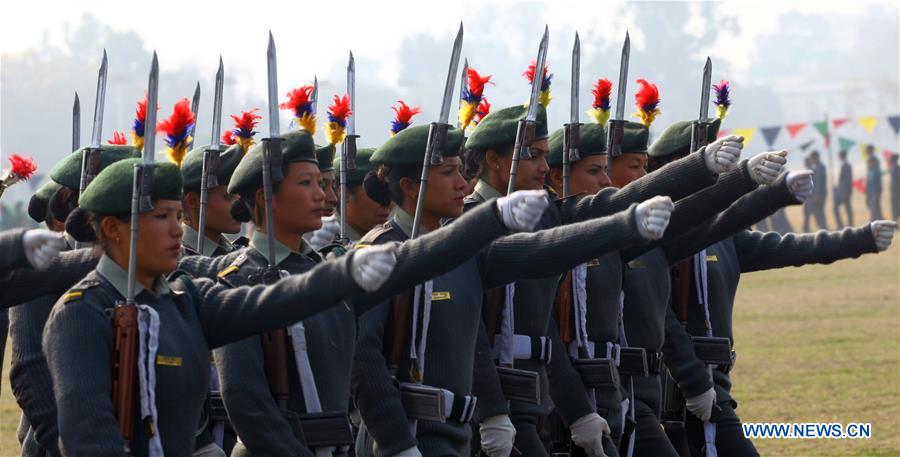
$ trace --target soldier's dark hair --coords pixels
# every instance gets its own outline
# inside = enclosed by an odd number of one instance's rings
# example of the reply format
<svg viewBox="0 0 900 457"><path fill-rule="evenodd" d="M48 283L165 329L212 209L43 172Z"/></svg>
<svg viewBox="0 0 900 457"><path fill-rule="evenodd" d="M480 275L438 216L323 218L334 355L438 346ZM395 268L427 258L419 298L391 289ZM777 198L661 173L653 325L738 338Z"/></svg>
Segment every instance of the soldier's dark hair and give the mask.
<svg viewBox="0 0 900 457"><path fill-rule="evenodd" d="M106 250L109 241L105 239L100 225L104 217L114 217L123 222L129 222L130 218L130 214L126 213L120 214L95 214L84 210L80 208L75 208L69 215L65 222L65 229L76 241L86 243L96 243L95 248L102 250Z"/></svg>
<svg viewBox="0 0 900 457"><path fill-rule="evenodd" d="M74 209L78 207L78 192L71 188L64 186L55 191L49 201L48 216L59 221L66 221L69 215Z"/></svg>
<svg viewBox="0 0 900 457"><path fill-rule="evenodd" d="M487 167L485 155L488 150L469 148L464 151L463 162L464 167L463 174L467 181L474 178L482 178L486 177ZM514 148L514 144L510 144L501 148L495 149L489 149L501 156L507 156L511 154Z"/></svg>
<svg viewBox="0 0 900 457"><path fill-rule="evenodd" d="M404 177L419 182L422 170L422 166L417 164L413 165L409 165L381 165L378 169L368 173L364 180L363 185L367 195L374 201L384 206L388 206L392 201L398 205L402 205L404 197L400 182Z"/></svg>

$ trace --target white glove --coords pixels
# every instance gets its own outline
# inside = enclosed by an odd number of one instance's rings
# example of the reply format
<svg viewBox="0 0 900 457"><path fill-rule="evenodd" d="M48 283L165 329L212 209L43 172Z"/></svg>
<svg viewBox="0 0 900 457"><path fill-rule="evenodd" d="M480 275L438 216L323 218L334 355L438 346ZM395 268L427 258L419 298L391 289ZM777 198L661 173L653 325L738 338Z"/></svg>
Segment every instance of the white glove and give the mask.
<svg viewBox="0 0 900 457"><path fill-rule="evenodd" d="M587 453L596 457L607 457L603 449L602 438L604 434L609 435L610 429L607 421L596 413L591 413L576 420L570 427L572 441L578 446L584 449Z"/></svg>
<svg viewBox="0 0 900 457"><path fill-rule="evenodd" d="M744 138L740 136L729 135L718 139L705 147L704 158L707 168L711 173L718 174L724 173L735 168L740 158Z"/></svg>
<svg viewBox="0 0 900 457"><path fill-rule="evenodd" d="M516 431L514 426L507 415L497 415L483 420L480 425L481 447L482 451L490 457L508 457L513 449Z"/></svg>
<svg viewBox="0 0 900 457"><path fill-rule="evenodd" d="M709 390L697 396L686 399L686 408L693 414L701 420L705 422L709 420L716 397L716 393L714 388L710 388Z"/></svg>
<svg viewBox="0 0 900 457"><path fill-rule="evenodd" d="M506 196L499 198L496 203L503 223L508 230L515 232L531 231L539 221L549 202L546 191L542 190L525 190L514 192Z"/></svg>
<svg viewBox="0 0 900 457"><path fill-rule="evenodd" d="M352 276L357 285L367 292L372 292L379 289L389 277L393 270L396 263L396 256L392 245L379 245L360 249L354 254L352 269Z"/></svg>
<svg viewBox="0 0 900 457"><path fill-rule="evenodd" d="M640 235L644 238L650 240L655 240L662 237L668 225L674 205L670 197L666 196L656 196L641 203L637 206L635 214L636 222Z"/></svg>
<svg viewBox="0 0 900 457"><path fill-rule="evenodd" d="M331 216L322 218L322 226L319 230L314 231L309 239L309 244L314 250L318 250L332 243L340 233L340 223L336 214Z"/></svg>
<svg viewBox="0 0 900 457"><path fill-rule="evenodd" d="M877 220L870 223L870 228L875 239L876 248L880 252L887 250L890 246L897 227L897 223L893 221L881 220Z"/></svg>
<svg viewBox="0 0 900 457"><path fill-rule="evenodd" d="M65 242L62 234L44 229L32 229L25 232L23 236L23 246L27 260L34 268L38 270L46 268L49 264L65 246Z"/></svg>
<svg viewBox="0 0 900 457"><path fill-rule="evenodd" d="M756 155L749 160L748 167L751 177L757 184L764 185L769 185L773 183L781 173L783 168L787 161L786 156L788 151L782 150L777 152L764 152Z"/></svg>
<svg viewBox="0 0 900 457"><path fill-rule="evenodd" d="M801 203L805 202L812 194L814 187L814 183L813 179L814 173L812 170L803 170L799 171L789 171L786 178L786 183L788 188L794 197Z"/></svg>
<svg viewBox="0 0 900 457"><path fill-rule="evenodd" d="M396 457L422 457L422 454L417 447L418 446L414 446L393 455Z"/></svg>

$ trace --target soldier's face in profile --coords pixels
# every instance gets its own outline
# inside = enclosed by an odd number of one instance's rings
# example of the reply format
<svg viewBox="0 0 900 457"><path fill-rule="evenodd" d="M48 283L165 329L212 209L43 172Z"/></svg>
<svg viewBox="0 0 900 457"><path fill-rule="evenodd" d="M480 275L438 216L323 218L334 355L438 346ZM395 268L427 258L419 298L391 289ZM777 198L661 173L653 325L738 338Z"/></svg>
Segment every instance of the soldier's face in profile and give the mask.
<svg viewBox="0 0 900 457"><path fill-rule="evenodd" d="M613 186L620 188L646 175L646 171L648 159L647 154L639 153L625 153L620 156L612 160L610 168L610 178Z"/></svg>
<svg viewBox="0 0 900 457"><path fill-rule="evenodd" d="M209 190L207 214L207 226L216 232L221 233L233 234L239 232L242 224L231 216L230 207L236 196L228 193L225 186L218 186ZM197 218L199 221L199 210Z"/></svg>
<svg viewBox="0 0 900 457"><path fill-rule="evenodd" d="M467 183L462 173L462 160L458 157L445 157L442 165L429 168L429 180L424 203L425 210L437 218L452 217L458 217L462 215L464 200L467 188Z"/></svg>
<svg viewBox="0 0 900 457"><path fill-rule="evenodd" d="M597 193L598 191L611 185L611 181L607 173L607 155L591 155L582 158L582 159L573 163L571 168L570 183L570 190L571 194L583 193L588 195Z"/></svg>
<svg viewBox="0 0 900 457"><path fill-rule="evenodd" d="M357 185L348 191L349 196L347 203L347 222L356 229L359 233L364 234L376 226L386 222L390 214L390 206L383 206L368 197L362 185Z"/></svg>
<svg viewBox="0 0 900 457"><path fill-rule="evenodd" d="M338 197L335 188L335 178L336 174L334 170L323 172L321 174L323 186L323 190L325 194L323 211L324 217L329 217L333 215L338 201Z"/></svg>
<svg viewBox="0 0 900 457"><path fill-rule="evenodd" d="M180 241L183 231L181 227L182 207L181 202L176 200L158 200L153 202L153 209L140 214L137 247L137 274L142 283L175 270L181 251ZM106 252L121 266L127 269L129 254L131 234L129 218L121 219L108 215L101 220L101 228L108 247Z"/></svg>
<svg viewBox="0 0 900 457"><path fill-rule="evenodd" d="M284 174L284 180L278 184L278 191L273 194L273 222L277 228L294 233L306 233L316 230L321 227L321 218L324 214L324 206L325 196L322 179L317 164L308 162L295 162L287 165ZM257 193L257 207L264 207L263 193L261 189Z"/></svg>

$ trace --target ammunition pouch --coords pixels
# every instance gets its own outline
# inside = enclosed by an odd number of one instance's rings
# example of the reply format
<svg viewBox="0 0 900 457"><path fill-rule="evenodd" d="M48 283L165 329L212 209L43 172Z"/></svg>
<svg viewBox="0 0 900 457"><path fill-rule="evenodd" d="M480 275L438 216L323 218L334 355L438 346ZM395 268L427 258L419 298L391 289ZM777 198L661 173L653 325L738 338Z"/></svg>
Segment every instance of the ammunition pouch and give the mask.
<svg viewBox="0 0 900 457"><path fill-rule="evenodd" d="M535 404L541 404L541 395L539 378L538 373L531 371L499 366L497 370L502 390L507 400L512 400Z"/></svg>
<svg viewBox="0 0 900 457"><path fill-rule="evenodd" d="M350 421L347 413L343 411L299 414L291 411L284 411L285 416L296 438L308 448L335 447L351 446L354 442Z"/></svg>
<svg viewBox="0 0 900 457"><path fill-rule="evenodd" d="M475 396L457 394L446 389L411 383L399 383L399 387L402 403L409 419L441 422L454 421L461 423L468 423L473 417L477 400Z"/></svg>

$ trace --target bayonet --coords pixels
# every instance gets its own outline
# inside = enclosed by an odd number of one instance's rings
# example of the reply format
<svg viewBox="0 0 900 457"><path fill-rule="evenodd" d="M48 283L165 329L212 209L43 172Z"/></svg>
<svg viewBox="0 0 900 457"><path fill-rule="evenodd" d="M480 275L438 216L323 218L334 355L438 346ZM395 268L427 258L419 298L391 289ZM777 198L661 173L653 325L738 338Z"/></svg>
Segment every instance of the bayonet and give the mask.
<svg viewBox="0 0 900 457"><path fill-rule="evenodd" d="M80 146L80 102L79 97L76 90L73 104L72 119L72 151L76 151Z"/></svg>
<svg viewBox="0 0 900 457"><path fill-rule="evenodd" d="M190 142L187 146L188 150L192 149L197 130L197 124L199 109L201 91L200 90L200 83L201 82L197 81L192 99L191 110L194 116L194 125L190 134L191 138Z"/></svg>
<svg viewBox="0 0 900 457"><path fill-rule="evenodd" d="M208 192L219 185L217 178L220 163L220 146L221 118L224 80L224 68L221 55L215 81L214 102L212 116L211 144L203 153L200 195L200 206L198 228L197 253L202 256L205 239L206 214L208 205Z"/></svg>
<svg viewBox="0 0 900 457"><path fill-rule="evenodd" d="M530 148L534 141L536 125L536 119L541 89L543 82L549 38L549 31L546 25L544 33L540 42L536 60L534 74L526 117L518 123L507 190L507 195L515 190L515 183L519 160L528 160L532 158Z"/></svg>
<svg viewBox="0 0 900 457"><path fill-rule="evenodd" d="M100 149L102 138L102 128L108 70L108 62L106 50L104 49L100 68L98 74L94 114L92 128L92 133L90 146L86 148L82 155L82 160L81 177L79 187L79 196L99 171L100 161Z"/></svg>
<svg viewBox="0 0 900 457"><path fill-rule="evenodd" d="M563 197L570 196L570 185L571 163L580 160L579 145L580 147L580 128L582 124L579 121L579 99L580 77L580 38L576 31L572 53L571 64L570 121L564 125L563 148L562 158L563 160Z"/></svg>
<svg viewBox="0 0 900 457"><path fill-rule="evenodd" d="M703 72L701 87L701 98L699 115L698 120L692 123L691 144L690 151L693 152L708 144L708 132L710 125L708 118L709 102L711 87L711 72L712 68L711 59L707 57Z"/></svg>
<svg viewBox="0 0 900 457"><path fill-rule="evenodd" d="M355 132L355 119L356 115L355 106L355 60L352 52L350 50L346 74L347 78L347 93L350 99L350 113L347 120L347 128L345 138L341 145L340 155L341 159L341 166L339 171L340 191L340 203L339 220L340 224L339 243L343 245L348 244L349 240L346 233L346 225L348 193L348 187L347 183L348 175L348 170L356 170L355 162L357 146L356 141L358 137Z"/></svg>
<svg viewBox="0 0 900 457"><path fill-rule="evenodd" d="M312 103L311 104L312 114L314 117L317 115L318 93L318 88L319 90L317 76L314 75L314 79L313 90L311 95L311 99Z"/></svg>
<svg viewBox="0 0 900 457"><path fill-rule="evenodd" d="M411 238L417 237L421 223L422 209L427 187L430 166L443 164L442 153L449 128L449 113L452 102L463 40L464 30L461 21L453 46L443 94L442 103L438 121L430 124L420 181L420 187L417 199Z"/></svg>
<svg viewBox="0 0 900 457"><path fill-rule="evenodd" d="M275 258L275 244L272 208L273 185L282 179L281 170L281 147L277 77L277 61L276 48L273 36L270 30L267 52L267 65L268 101L270 137L263 139L263 185L265 205L265 227L267 239L267 257L268 265L263 281L268 284L277 281L279 274Z"/></svg>
<svg viewBox="0 0 900 457"><path fill-rule="evenodd" d="M617 83L617 96L616 103L615 118L610 120L608 125L607 148L610 159L614 159L622 154L622 143L624 136L624 127L626 122L624 116L624 112L626 104L626 93L630 52L630 37L627 31L622 50L620 64L619 79Z"/></svg>

